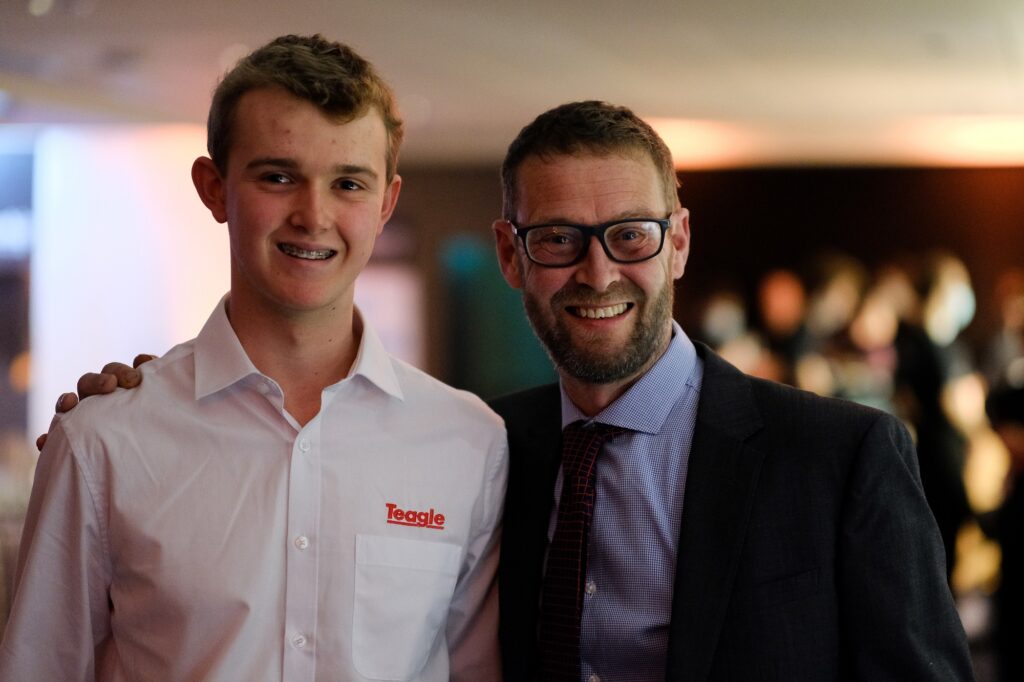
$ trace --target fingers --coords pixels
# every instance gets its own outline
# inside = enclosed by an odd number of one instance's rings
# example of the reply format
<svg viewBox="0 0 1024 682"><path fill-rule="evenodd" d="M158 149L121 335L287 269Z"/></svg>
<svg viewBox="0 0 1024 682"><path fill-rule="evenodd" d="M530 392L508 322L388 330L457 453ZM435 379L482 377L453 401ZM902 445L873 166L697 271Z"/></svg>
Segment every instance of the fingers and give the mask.
<svg viewBox="0 0 1024 682"><path fill-rule="evenodd" d="M55 407L55 413L65 413L72 409L78 404L79 400L78 396L74 393L65 393L58 397ZM35 443L38 450L41 451L43 448L47 439L47 433L43 433L37 438Z"/></svg>
<svg viewBox="0 0 1024 682"><path fill-rule="evenodd" d="M138 354L134 359L133 363L133 367L138 368L140 365L150 361L157 358L157 355L145 354Z"/></svg>
<svg viewBox="0 0 1024 682"><path fill-rule="evenodd" d="M110 363L103 367L102 373L88 373L80 377L77 386L77 393L63 393L57 400L55 407L55 413L66 413L75 407L81 399L94 395L104 394L113 392L117 387L133 388L141 382L141 373L136 369L120 363ZM47 434L42 434L36 440L37 449L42 450L47 439ZM137 364L140 358L136 358Z"/></svg>
<svg viewBox="0 0 1024 682"><path fill-rule="evenodd" d="M78 404L79 400L78 396L74 393L63 393L58 399L55 408L55 412L60 413L64 413L69 411L75 407Z"/></svg>
<svg viewBox="0 0 1024 682"><path fill-rule="evenodd" d="M110 373L87 373L80 378L77 385L78 397L85 398L94 395L110 393L118 386L118 377Z"/></svg>
<svg viewBox="0 0 1024 682"><path fill-rule="evenodd" d="M122 363L112 362L104 366L101 371L104 374L113 375L116 379L116 386L123 388L134 388L141 382L141 375L139 371Z"/></svg>

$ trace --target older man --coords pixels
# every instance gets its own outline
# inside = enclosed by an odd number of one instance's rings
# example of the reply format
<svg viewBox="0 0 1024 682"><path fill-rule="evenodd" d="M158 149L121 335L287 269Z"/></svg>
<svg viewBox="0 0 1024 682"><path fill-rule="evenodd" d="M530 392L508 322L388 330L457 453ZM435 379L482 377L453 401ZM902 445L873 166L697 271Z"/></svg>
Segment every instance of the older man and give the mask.
<svg viewBox="0 0 1024 682"><path fill-rule="evenodd" d="M670 152L654 131L627 109L598 102L577 102L549 110L524 128L510 146L503 166L504 218L494 223L499 263L509 284L522 290L527 315L557 368L560 382L492 402L509 430L511 464L500 571L502 640L507 680L830 680L964 680L972 676L966 640L946 584L941 541L922 492L913 444L899 421L884 413L745 376L700 344L693 343L672 319L674 282L683 275L691 247L688 212L680 206Z"/></svg>

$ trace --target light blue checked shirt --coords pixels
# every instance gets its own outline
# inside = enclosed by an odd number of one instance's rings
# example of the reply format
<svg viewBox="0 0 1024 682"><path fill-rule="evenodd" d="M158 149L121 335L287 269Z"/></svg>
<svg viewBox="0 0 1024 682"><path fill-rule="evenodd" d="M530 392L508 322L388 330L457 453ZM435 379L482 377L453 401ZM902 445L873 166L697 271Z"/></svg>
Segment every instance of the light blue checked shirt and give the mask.
<svg viewBox="0 0 1024 682"><path fill-rule="evenodd" d="M673 336L667 351L637 383L593 419L598 422L629 428L633 432L618 437L605 445L598 457L595 508L591 527L581 631L582 681L664 681L674 580L684 492L703 369L693 344L678 325L673 321ZM587 419L562 390L562 428L575 421ZM555 503L549 528L549 540L553 537L562 485L561 471L554 490Z"/></svg>

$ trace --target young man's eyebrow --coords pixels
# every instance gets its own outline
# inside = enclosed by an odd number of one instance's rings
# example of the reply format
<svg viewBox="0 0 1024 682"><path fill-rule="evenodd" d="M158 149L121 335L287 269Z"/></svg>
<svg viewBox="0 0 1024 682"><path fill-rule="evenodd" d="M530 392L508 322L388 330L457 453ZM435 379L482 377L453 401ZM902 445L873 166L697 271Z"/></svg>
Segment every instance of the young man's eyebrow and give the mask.
<svg viewBox="0 0 1024 682"><path fill-rule="evenodd" d="M366 176L372 179L377 179L378 173L371 167L354 164L342 164L334 167L334 172L339 175L359 175Z"/></svg>
<svg viewBox="0 0 1024 682"><path fill-rule="evenodd" d="M250 169L267 166L291 169L298 168L298 163L293 159L273 157L263 157L251 160L246 164L246 168Z"/></svg>
<svg viewBox="0 0 1024 682"><path fill-rule="evenodd" d="M267 167L282 168L292 170L299 168L298 162L293 159L288 158L270 157L263 157L251 160L246 165L246 169L253 169L263 167ZM371 167L355 164L341 164L333 167L333 172L338 175L360 175L367 176L375 180L379 174Z"/></svg>

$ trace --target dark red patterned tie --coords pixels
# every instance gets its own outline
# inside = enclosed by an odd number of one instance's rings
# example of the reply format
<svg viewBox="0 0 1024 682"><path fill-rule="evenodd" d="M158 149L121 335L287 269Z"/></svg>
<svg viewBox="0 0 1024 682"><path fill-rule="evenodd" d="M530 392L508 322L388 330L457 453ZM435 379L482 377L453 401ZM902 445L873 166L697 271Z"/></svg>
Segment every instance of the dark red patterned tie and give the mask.
<svg viewBox="0 0 1024 682"><path fill-rule="evenodd" d="M593 512L595 493L595 462L603 443L627 429L595 423L584 427L581 420L567 426L563 432L563 484L554 536L549 548L542 594L539 647L541 655L541 679L545 682L580 682L580 627L587 556L587 542Z"/></svg>

